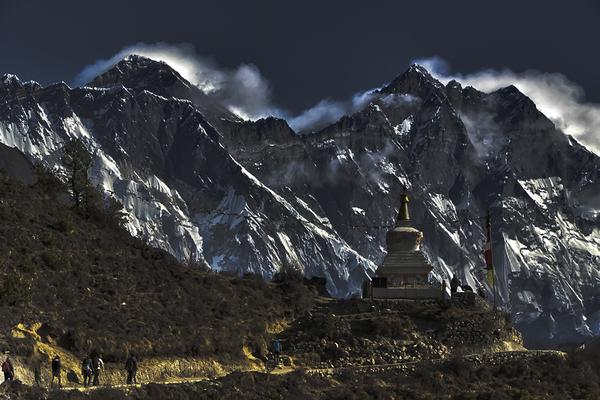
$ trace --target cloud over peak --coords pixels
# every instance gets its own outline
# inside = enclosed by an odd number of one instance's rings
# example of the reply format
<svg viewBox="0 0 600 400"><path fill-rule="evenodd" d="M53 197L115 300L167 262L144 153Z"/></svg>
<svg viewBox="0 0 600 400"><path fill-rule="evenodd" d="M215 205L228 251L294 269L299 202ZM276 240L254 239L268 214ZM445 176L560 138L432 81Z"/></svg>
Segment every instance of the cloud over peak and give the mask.
<svg viewBox="0 0 600 400"><path fill-rule="evenodd" d="M273 116L287 119L293 129L299 132L317 129L336 121L344 115L357 111L365 105L372 97L371 91L359 92L350 99L342 101L326 99L319 102L314 106L294 116L287 111L276 106L272 101L271 90L268 80L263 77L258 68L252 64L242 64L233 69L222 68L212 58L199 55L190 44L177 44L159 43L153 44L139 43L124 48L108 59L101 59L86 67L74 78L73 85L80 86L86 84L131 54L135 54L166 63L178 72L184 78L231 111L243 118L253 120L269 116Z"/></svg>
<svg viewBox="0 0 600 400"><path fill-rule="evenodd" d="M437 57L415 60L415 62L427 68L434 77L445 84L451 80L455 80L466 86L471 86L483 92L491 92L507 86L513 85L532 100L540 111L553 121L557 127L566 133L574 137L591 150L600 155L600 104L586 102L583 88L560 73L547 73L531 70L519 73L506 69L499 70L489 69L470 74L450 73L449 65L442 58Z"/></svg>
<svg viewBox="0 0 600 400"><path fill-rule="evenodd" d="M159 43L153 44L140 43L124 48L108 59L101 59L85 67L72 82L77 86L85 84L129 55L136 54L159 61L164 61L177 71L187 80L221 104L244 119L255 119L272 116L288 119L291 127L298 132L316 130L336 121L343 116L360 110L373 99L375 89L358 92L348 100L336 100L324 99L296 116L274 105L269 82L254 64L241 64L235 68L222 68L214 59L197 54L192 45ZM451 80L457 80L465 86L472 86L481 91L490 92L511 85L515 86L534 101L538 108L564 132L573 136L593 151L600 153L600 104L586 103L584 89L560 73L546 73L530 70L519 74L508 69L497 70L489 69L470 74L452 73L447 62L438 56L412 61L423 66L437 79L445 84Z"/></svg>
<svg viewBox="0 0 600 400"><path fill-rule="evenodd" d="M150 44L140 43L124 48L108 59L101 59L85 67L76 77L73 82L77 86L84 85L100 74L109 69L124 58L132 54L140 55L158 61L163 61L177 71L181 76L232 111L246 119L255 119L272 115L279 115L283 113L272 104L270 85L254 64L242 64L233 69L221 68L212 58L199 55L190 44L172 44L162 43Z"/></svg>

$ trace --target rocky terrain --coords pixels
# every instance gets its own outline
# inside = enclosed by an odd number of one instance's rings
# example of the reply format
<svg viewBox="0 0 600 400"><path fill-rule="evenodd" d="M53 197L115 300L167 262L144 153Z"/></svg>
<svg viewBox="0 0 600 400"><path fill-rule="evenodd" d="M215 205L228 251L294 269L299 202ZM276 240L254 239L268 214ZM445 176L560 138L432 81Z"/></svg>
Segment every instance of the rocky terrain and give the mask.
<svg viewBox="0 0 600 400"><path fill-rule="evenodd" d="M362 369L348 369L334 375L319 374L308 371L299 371L287 374L237 373L212 381L168 385L152 384L125 389L100 388L89 393L54 391L49 396L45 390L18 386L0 387L6 397L15 395L25 399L47 398L52 399L181 399L192 398L215 399L329 399L377 399L384 398L407 399L529 399L599 398L598 374L585 365L578 365L560 353L498 353L492 356L478 358L470 357L449 359L438 363L423 363L408 369L390 368L366 372Z"/></svg>
<svg viewBox="0 0 600 400"><path fill-rule="evenodd" d="M514 399L545 398L595 398L599 393L595 343L570 355L555 351L527 351L508 313L493 311L483 299L472 293L459 293L450 300L424 301L372 301L365 299L341 300L323 296L326 281L305 280L293 267L283 270L270 284L254 274L243 277L208 272L198 265L183 265L166 252L153 249L121 228L117 210L101 202L93 212L75 209L65 186L45 169L34 166L16 150L0 145L0 153L20 173L15 178L6 167L0 174L0 289L1 310L0 347L9 353L15 366L17 381L0 383L0 399L106 399L267 398L278 399L441 398ZM107 363L99 388L84 389L79 367L82 356L94 351L101 353ZM126 386L123 364L129 352L135 352L140 360L139 385ZM63 389L48 389L50 359L58 353L63 360ZM269 344L276 337L283 342L282 364L274 368L269 362Z"/></svg>
<svg viewBox="0 0 600 400"><path fill-rule="evenodd" d="M482 352L523 349L520 335L513 327L506 314L492 313L490 307L477 296L472 296L472 306L467 307L457 301L450 303L434 301L427 302L369 301L359 300L321 303L306 316L296 319L290 327L280 334L295 365L307 368L341 368L353 366L385 365L446 358L456 354L474 354Z"/></svg>
<svg viewBox="0 0 600 400"><path fill-rule="evenodd" d="M585 361L577 354L567 354L556 351L526 351L521 346L520 336L511 325L507 314L492 312L487 304L475 298L467 301L411 302L355 300L351 301L317 298L314 308L285 325L277 335L283 342L284 354L282 366L270 371L235 371L225 375L215 372L211 375L192 375L176 380L143 378L141 385L101 387L85 390L71 382L68 388L51 390L17 383L0 385L0 397L7 399L182 399L188 398L225 399L371 399L388 398L411 399L528 399L597 398L600 394L598 369ZM153 365L144 363L140 372L144 374Z"/></svg>
<svg viewBox="0 0 600 400"><path fill-rule="evenodd" d="M100 352L109 365L116 363L106 372L105 383L124 382L122 364L128 353L135 352L146 367L141 379L154 380L175 376L220 374L226 369L256 369L257 357L265 357L272 338L283 324L312 308L316 290L302 284L302 279L281 276L277 282L268 283L256 276L237 277L209 272L197 266L182 265L168 253L152 248L123 229L108 209L97 210L94 214L84 214L72 206L65 186L46 171L32 168L23 157L23 165L36 180L31 187L0 171L0 302L0 350L9 352L15 361L19 380L32 385L36 366L42 365L44 386L49 378L46 366L55 354L61 355L65 369L65 381L74 384L81 381L79 364L86 354ZM0 145L2 153L18 152Z"/></svg>
<svg viewBox="0 0 600 400"><path fill-rule="evenodd" d="M483 216L491 213L494 258L499 285L498 296L503 308L510 311L527 344L538 347L581 341L600 332L600 298L597 285L600 275L598 194L600 190L600 158L560 131L514 85L488 94L452 81L444 86L420 66L412 66L387 85L371 93L363 109L315 132L294 133L284 120L273 118L247 122L212 102L168 65L132 55L79 89L60 83L44 87L7 74L0 79L0 142L23 151L26 157L61 173L57 154L68 138L80 138L95 156L91 173L95 183L122 203L127 214L126 228L130 233L188 263L206 263L214 270L257 274L268 279L282 268L294 268L309 277L325 277L330 294L345 298L357 293L385 256L385 234L396 215L400 192L405 184L410 192L413 223L425 233L424 248L435 269L432 279L448 279L455 271L464 283L490 291L483 281Z"/></svg>

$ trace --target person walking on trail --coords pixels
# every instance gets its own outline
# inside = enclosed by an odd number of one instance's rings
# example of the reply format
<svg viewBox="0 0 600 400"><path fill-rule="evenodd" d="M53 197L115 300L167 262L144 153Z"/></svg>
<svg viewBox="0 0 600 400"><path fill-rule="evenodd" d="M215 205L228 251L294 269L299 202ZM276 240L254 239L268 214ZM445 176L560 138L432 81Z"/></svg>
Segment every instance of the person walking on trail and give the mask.
<svg viewBox="0 0 600 400"><path fill-rule="evenodd" d="M92 382L93 370L93 366L91 357L87 356L86 356L82 362L82 369L83 383L85 387L89 386Z"/></svg>
<svg viewBox="0 0 600 400"><path fill-rule="evenodd" d="M450 294L448 292L448 286L446 280L442 280L441 293L442 291L442 299L447 300L451 299L450 298Z"/></svg>
<svg viewBox="0 0 600 400"><path fill-rule="evenodd" d="M42 365L41 367L40 363L35 363L33 367L34 379L35 386L40 387L41 387L42 383Z"/></svg>
<svg viewBox="0 0 600 400"><path fill-rule="evenodd" d="M3 363L1 367L4 374L4 380L7 381L13 381L15 376L14 369L12 362L9 357L8 355L6 359Z"/></svg>
<svg viewBox="0 0 600 400"><path fill-rule="evenodd" d="M54 387L54 383L55 379L57 379L59 389L61 386L61 367L62 369L60 357L56 354L55 356L51 362L52 380L51 378L51 387Z"/></svg>
<svg viewBox="0 0 600 400"><path fill-rule="evenodd" d="M280 361L280 356L282 349L281 343L279 339L275 339L273 343L274 362L275 366L278 366Z"/></svg>
<svg viewBox="0 0 600 400"><path fill-rule="evenodd" d="M37 348L34 348L30 359L30 363L33 374L33 379L34 377L33 384L37 387L42 387L42 370L46 364L46 360L44 356L40 352Z"/></svg>
<svg viewBox="0 0 600 400"><path fill-rule="evenodd" d="M133 353L132 353L126 361L125 365L125 369L127 372L127 384L133 384L131 383L137 384L137 380L136 375L137 375L138 363L137 359Z"/></svg>
<svg viewBox="0 0 600 400"><path fill-rule="evenodd" d="M452 278L450 283L451 293L456 293L459 286L460 286L460 282L455 273Z"/></svg>
<svg viewBox="0 0 600 400"><path fill-rule="evenodd" d="M97 355L92 358L93 380L93 381L92 385L95 386L99 385L99 379L101 371L104 369L104 363L101 357L101 355Z"/></svg>

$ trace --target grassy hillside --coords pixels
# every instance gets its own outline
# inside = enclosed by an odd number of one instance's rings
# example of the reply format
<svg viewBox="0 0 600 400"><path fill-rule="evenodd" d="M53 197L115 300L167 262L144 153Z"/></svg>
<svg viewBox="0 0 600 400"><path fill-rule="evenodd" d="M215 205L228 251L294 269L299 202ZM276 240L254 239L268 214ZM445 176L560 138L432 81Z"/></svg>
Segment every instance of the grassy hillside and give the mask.
<svg viewBox="0 0 600 400"><path fill-rule="evenodd" d="M0 171L0 320L0 349L26 358L32 354L37 340L80 356L94 350L101 351L107 361L123 360L128 351L135 351L141 358L153 356L187 356L215 358L227 362L247 357L249 352L262 356L275 328L311 307L314 295L307 287L293 280L276 284L266 283L253 277L241 278L205 272L180 265L167 253L149 247L117 226L114 214L101 210L85 216L70 207L66 189L48 174L40 172L36 184L28 187Z"/></svg>

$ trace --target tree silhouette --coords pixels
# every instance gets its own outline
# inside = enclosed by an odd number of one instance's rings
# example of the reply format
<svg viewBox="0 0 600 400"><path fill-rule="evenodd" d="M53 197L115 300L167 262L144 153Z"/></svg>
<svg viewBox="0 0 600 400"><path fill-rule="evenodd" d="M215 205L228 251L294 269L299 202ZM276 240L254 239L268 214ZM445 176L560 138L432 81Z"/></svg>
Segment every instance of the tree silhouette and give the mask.
<svg viewBox="0 0 600 400"><path fill-rule="evenodd" d="M80 139L73 139L65 144L61 160L67 171L67 180L73 201L76 208L88 208L89 196L91 185L88 175L88 171L92 161L92 157L83 144Z"/></svg>

